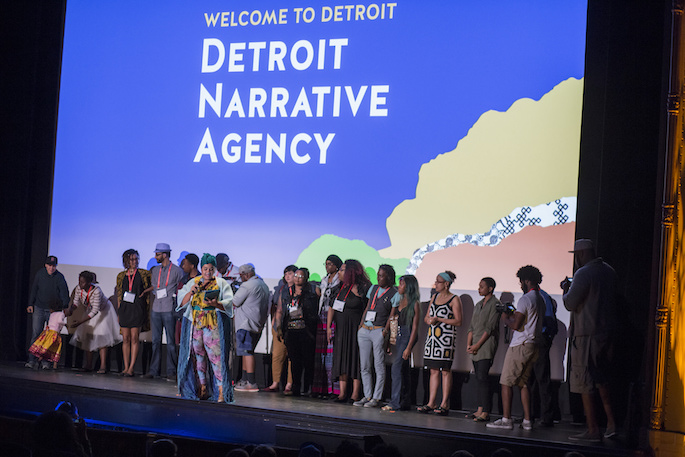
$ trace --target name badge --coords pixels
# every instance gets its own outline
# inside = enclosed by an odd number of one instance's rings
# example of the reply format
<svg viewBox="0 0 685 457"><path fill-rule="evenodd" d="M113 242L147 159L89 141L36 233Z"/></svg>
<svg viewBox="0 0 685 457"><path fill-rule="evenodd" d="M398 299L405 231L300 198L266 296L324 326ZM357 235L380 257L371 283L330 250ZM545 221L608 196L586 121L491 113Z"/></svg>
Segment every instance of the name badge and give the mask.
<svg viewBox="0 0 685 457"><path fill-rule="evenodd" d="M303 317L303 312L301 308L297 307L291 307L289 310L290 318L293 319L302 319Z"/></svg>
<svg viewBox="0 0 685 457"><path fill-rule="evenodd" d="M167 296L167 290L165 289L157 289L156 292L156 298L159 299L166 298Z"/></svg>
<svg viewBox="0 0 685 457"><path fill-rule="evenodd" d="M366 319L363 320L365 321L369 321L373 322L375 320L377 312L369 310L366 314Z"/></svg>
<svg viewBox="0 0 685 457"><path fill-rule="evenodd" d="M123 301L131 303L135 303L134 302L136 295L133 293L125 291L123 297Z"/></svg>
<svg viewBox="0 0 685 457"><path fill-rule="evenodd" d="M333 308L334 310L339 312L343 312L345 304L345 302L340 300L336 299L333 304Z"/></svg>

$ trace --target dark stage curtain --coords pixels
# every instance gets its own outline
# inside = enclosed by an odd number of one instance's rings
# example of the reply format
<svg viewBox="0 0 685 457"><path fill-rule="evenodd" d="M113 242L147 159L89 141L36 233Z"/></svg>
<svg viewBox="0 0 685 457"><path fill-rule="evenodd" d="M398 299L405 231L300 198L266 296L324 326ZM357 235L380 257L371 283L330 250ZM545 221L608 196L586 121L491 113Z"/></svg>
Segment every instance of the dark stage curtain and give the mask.
<svg viewBox="0 0 685 457"><path fill-rule="evenodd" d="M62 47L65 1L10 1L0 4L0 145L1 150L0 179L0 311L0 357L4 360L20 360L26 358L27 318L26 308L28 301L30 284L35 273L44 263L47 255L50 221L59 81Z"/></svg>

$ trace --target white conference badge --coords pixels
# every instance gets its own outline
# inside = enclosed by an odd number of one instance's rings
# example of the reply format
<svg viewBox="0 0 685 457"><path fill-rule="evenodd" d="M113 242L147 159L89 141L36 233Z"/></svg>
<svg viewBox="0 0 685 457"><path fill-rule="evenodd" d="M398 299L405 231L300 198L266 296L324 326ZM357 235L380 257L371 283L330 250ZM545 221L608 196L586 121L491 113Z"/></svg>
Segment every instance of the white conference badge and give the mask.
<svg viewBox="0 0 685 457"><path fill-rule="evenodd" d="M303 312L302 308L299 307L295 305L296 306L289 306L289 310L290 318L294 320L295 319L302 319L303 317Z"/></svg>
<svg viewBox="0 0 685 457"><path fill-rule="evenodd" d="M156 298L159 299L166 298L167 296L167 291L164 287L164 289L157 289L156 292Z"/></svg>
<svg viewBox="0 0 685 457"><path fill-rule="evenodd" d="M123 301L125 302L134 303L135 298L136 296L135 294L131 292L126 291L124 292Z"/></svg>
<svg viewBox="0 0 685 457"><path fill-rule="evenodd" d="M376 315L377 312L375 311L368 310L366 313L366 317L364 320L365 322L368 321L372 322L375 321Z"/></svg>
<svg viewBox="0 0 685 457"><path fill-rule="evenodd" d="M345 302L340 300L336 299L333 304L333 308L334 310L339 312L343 312L345 304Z"/></svg>

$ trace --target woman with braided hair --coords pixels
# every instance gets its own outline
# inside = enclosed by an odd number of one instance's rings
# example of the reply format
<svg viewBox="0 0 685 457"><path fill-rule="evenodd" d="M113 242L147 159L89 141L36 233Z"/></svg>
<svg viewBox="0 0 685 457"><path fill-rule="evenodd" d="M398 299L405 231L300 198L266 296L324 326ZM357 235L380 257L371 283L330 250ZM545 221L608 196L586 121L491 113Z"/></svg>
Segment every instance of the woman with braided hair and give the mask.
<svg viewBox="0 0 685 457"><path fill-rule="evenodd" d="M201 275L197 276L186 283L178 294L178 311L184 310L182 325L178 371L178 388L182 398L199 399L209 399L219 402L233 402L233 394L229 364L232 333L231 320L233 316L233 295L229 283L224 279L216 276L216 258L209 254L203 254L201 261Z"/></svg>
<svg viewBox="0 0 685 457"><path fill-rule="evenodd" d="M151 285L150 271L139 268L140 254L134 249L127 249L122 256L122 260L125 270L118 274L116 282L116 293L117 297L119 322L123 339L122 346L124 365L121 375L129 377L134 377L134 369L139 351L139 339L141 331L146 331L150 329L150 313L147 290Z"/></svg>

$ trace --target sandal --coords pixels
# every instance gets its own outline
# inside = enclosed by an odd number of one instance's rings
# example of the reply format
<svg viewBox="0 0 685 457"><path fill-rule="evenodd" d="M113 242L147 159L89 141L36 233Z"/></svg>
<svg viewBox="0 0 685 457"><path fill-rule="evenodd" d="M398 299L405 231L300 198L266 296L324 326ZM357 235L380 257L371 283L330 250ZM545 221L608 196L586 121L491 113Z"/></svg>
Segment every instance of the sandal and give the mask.
<svg viewBox="0 0 685 457"><path fill-rule="evenodd" d="M439 407L434 409L433 412L435 414L441 416L446 416L449 414L449 410L440 406Z"/></svg>
<svg viewBox="0 0 685 457"><path fill-rule="evenodd" d="M474 419L475 421L475 419L480 416L478 416L477 417L475 413L472 413L465 415L465 418L470 419Z"/></svg>
<svg viewBox="0 0 685 457"><path fill-rule="evenodd" d="M430 405L425 405L417 407L417 412L422 413L428 413L434 411L434 408L429 406Z"/></svg>
<svg viewBox="0 0 685 457"><path fill-rule="evenodd" d="M473 419L475 423L476 422L488 422L490 421L490 417L488 416L485 417L481 416L477 416Z"/></svg>
<svg viewBox="0 0 685 457"><path fill-rule="evenodd" d="M104 369L101 369L97 370L96 374L106 374L106 370Z"/></svg>
<svg viewBox="0 0 685 457"><path fill-rule="evenodd" d="M381 409L381 411L389 412L391 413L395 413L397 410L389 404L384 406Z"/></svg>

